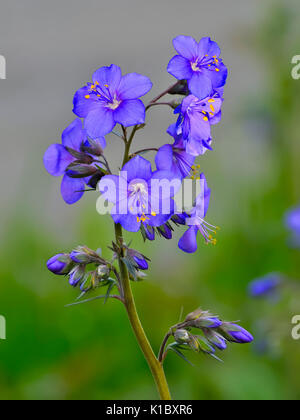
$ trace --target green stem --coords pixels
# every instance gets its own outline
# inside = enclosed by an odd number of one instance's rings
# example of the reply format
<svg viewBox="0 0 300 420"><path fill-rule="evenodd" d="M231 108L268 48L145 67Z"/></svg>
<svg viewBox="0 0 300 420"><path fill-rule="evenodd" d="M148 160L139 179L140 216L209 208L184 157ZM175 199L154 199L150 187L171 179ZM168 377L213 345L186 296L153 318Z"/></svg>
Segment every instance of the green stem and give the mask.
<svg viewBox="0 0 300 420"><path fill-rule="evenodd" d="M124 302L131 325L141 349L152 373L154 379L161 399L164 400L171 400L171 398L162 363L158 361L156 357L145 333L138 315L134 299L131 288L129 276L127 268L125 264L122 260L122 254L119 258L119 262ZM123 250L123 239L122 228L120 224L115 224L115 230L116 240L121 249Z"/></svg>

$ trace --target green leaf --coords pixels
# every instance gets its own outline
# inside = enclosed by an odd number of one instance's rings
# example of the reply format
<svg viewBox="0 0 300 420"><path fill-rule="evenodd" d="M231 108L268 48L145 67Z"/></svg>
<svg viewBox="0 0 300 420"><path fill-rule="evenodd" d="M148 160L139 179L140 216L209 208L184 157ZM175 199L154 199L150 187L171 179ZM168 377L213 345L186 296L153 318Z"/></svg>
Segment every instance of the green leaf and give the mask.
<svg viewBox="0 0 300 420"><path fill-rule="evenodd" d="M170 350L174 352L186 362L190 364L190 365L194 367L195 365L192 364L187 358L179 349L182 349L182 346L178 346L177 343L171 343L167 348L167 350Z"/></svg>

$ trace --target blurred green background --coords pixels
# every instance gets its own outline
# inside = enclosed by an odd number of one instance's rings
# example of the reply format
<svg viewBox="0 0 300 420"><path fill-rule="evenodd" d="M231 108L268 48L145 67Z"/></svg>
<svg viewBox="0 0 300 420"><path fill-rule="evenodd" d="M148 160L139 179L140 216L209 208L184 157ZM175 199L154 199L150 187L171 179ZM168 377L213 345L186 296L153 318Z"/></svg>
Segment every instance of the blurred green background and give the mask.
<svg viewBox="0 0 300 420"><path fill-rule="evenodd" d="M96 193L89 193L76 205L69 207L63 203L59 193L59 180L48 176L42 166L42 156L47 146L58 139L61 131L72 120L71 101L73 92L85 82L96 67L114 62L125 67L125 71L137 71L149 75L156 86L151 96L172 82L164 68L172 54L171 38L180 33L190 34L198 38L208 34L221 43L224 60L231 70L225 97L223 122L214 129L214 149L199 160L213 193L208 218L209 222L221 226L217 247L206 246L199 241L199 251L193 255L183 254L177 247L178 231L172 241L161 240L144 244L139 235L127 235L135 247L151 258L151 268L145 281L133 284L138 309L147 334L156 351L168 327L177 322L182 308L185 314L200 306L228 320L238 320L255 335L260 321L272 320L273 351L258 353L254 345L246 346L231 345L222 355L223 364L205 356L191 357L196 367L190 366L171 353L164 365L174 399L300 399L300 342L291 339L291 318L300 312L300 302L295 292L276 306L252 301L247 297L247 285L254 278L277 270L293 278L299 278L299 251L289 249L283 219L286 210L300 202L300 148L299 137L300 81L291 79L292 57L300 53L299 1L254 1L250 7L230 1L230 14L222 1L211 1L205 16L201 15L205 2L166 2L161 6L136 1L128 2L126 14L131 15L131 25L123 21L122 2L113 1L104 17L101 3L90 1L84 6L75 1L71 9L53 2L55 13L47 9L41 17L34 20L36 31L30 32L31 22L20 29L26 36L15 41L12 28L6 36L11 68L7 81L1 81L7 102L3 102L2 124L3 159L1 183L9 199L3 201L0 259L0 313L7 319L7 341L0 341L0 399L150 399L158 397L151 376L130 328L124 309L118 301L109 301L105 306L99 301L68 308L64 306L74 301L79 293L69 287L66 280L47 272L45 265L48 258L60 251L68 251L80 244L105 250L113 238L113 227L109 217L100 217L95 209ZM145 147L154 138L157 145L170 141L164 131L172 120L169 110L155 110L151 114L148 126L135 141ZM38 54L44 47L36 48L27 63L26 47L47 41L48 59ZM121 142L108 136L110 159L121 153ZM21 6L7 5L7 19L14 19ZM108 26L105 40L95 37L103 22ZM87 28L90 45L81 42L82 24ZM69 16L69 26L78 25L70 35L64 28L64 19ZM144 42L135 35L144 29ZM58 85L52 96L49 87ZM28 1L27 6L33 7L37 2ZM61 55L56 57L56 48L60 48ZM94 19L99 20L99 26L93 26ZM30 7L24 19L29 19ZM60 14L58 23L53 19Z"/></svg>

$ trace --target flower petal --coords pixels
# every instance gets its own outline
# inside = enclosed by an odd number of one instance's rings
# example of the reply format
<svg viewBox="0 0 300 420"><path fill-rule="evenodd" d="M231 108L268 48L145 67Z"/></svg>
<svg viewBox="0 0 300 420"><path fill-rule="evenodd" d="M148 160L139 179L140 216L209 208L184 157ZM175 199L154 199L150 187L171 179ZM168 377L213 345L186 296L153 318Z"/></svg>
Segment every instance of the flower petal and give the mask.
<svg viewBox="0 0 300 420"><path fill-rule="evenodd" d="M118 88L118 97L121 99L136 99L148 93L152 88L152 84L151 80L147 77L143 75L135 73L130 73L122 77L120 84Z"/></svg>
<svg viewBox="0 0 300 420"><path fill-rule="evenodd" d="M207 149L204 145L202 140L196 140L192 138L191 138L187 141L186 146L186 152L191 155L195 157L195 156L204 155L207 150Z"/></svg>
<svg viewBox="0 0 300 420"><path fill-rule="evenodd" d="M115 223L120 223L125 230L132 232L138 232L140 228L141 224L142 223L137 221L137 216L129 213L125 215L123 215L113 214L113 208L112 211L112 217Z"/></svg>
<svg viewBox="0 0 300 420"><path fill-rule="evenodd" d="M66 147L72 148L73 149L80 152L80 148L82 144L86 141L86 133L82 126L82 121L78 118L77 118L63 131L62 136L62 144Z"/></svg>
<svg viewBox="0 0 300 420"><path fill-rule="evenodd" d="M198 46L197 42L192 38L193 37L180 35L173 40L173 43L174 47L178 53L180 55L187 59L192 60L193 58L197 57L198 50Z"/></svg>
<svg viewBox="0 0 300 420"><path fill-rule="evenodd" d="M180 239L178 243L179 248L185 252L188 253L194 253L197 249L197 228L195 227L190 227L183 235Z"/></svg>
<svg viewBox="0 0 300 420"><path fill-rule="evenodd" d="M138 99L131 99L127 100L124 100L114 112L114 118L117 123L121 124L126 127L132 126L138 124L143 124L145 121L145 107L142 101Z"/></svg>
<svg viewBox="0 0 300 420"><path fill-rule="evenodd" d="M116 123L115 122L113 116L113 112L111 109L101 106L94 110L89 113L85 119L85 127L89 136L94 139L104 136L112 131Z"/></svg>
<svg viewBox="0 0 300 420"><path fill-rule="evenodd" d="M95 71L93 75L93 81L94 83L98 82L102 90L107 88L113 96L116 92L118 89L121 79L122 75L120 67L113 64L111 66L107 67L103 67Z"/></svg>
<svg viewBox="0 0 300 420"><path fill-rule="evenodd" d="M212 87L214 88L218 88L224 86L226 83L228 75L228 71L226 66L222 63L220 63L217 67L219 71L216 70L216 68L212 67L209 69L205 69L205 67L202 71L203 75L210 79L212 83Z"/></svg>
<svg viewBox="0 0 300 420"><path fill-rule="evenodd" d="M158 151L155 158L155 163L158 170L171 170L173 162L173 149L171 145L169 144L165 144L167 145L162 146Z"/></svg>
<svg viewBox="0 0 300 420"><path fill-rule="evenodd" d="M77 116L81 118L85 118L88 114L90 112L99 107L99 102L96 96L95 95L91 95L89 94L89 90L86 86L81 88L75 93L73 101L73 111ZM89 96L88 100L87 96Z"/></svg>
<svg viewBox="0 0 300 420"><path fill-rule="evenodd" d="M199 72L194 72L192 78L188 81L188 85L190 90L192 94L196 96L201 100L208 97L212 92L212 83L210 79L205 75Z"/></svg>
<svg viewBox="0 0 300 420"><path fill-rule="evenodd" d="M211 131L209 119L202 115L204 114L196 113L198 114L191 115L190 118L190 135L189 137L194 139L197 140L209 140L211 136Z"/></svg>
<svg viewBox="0 0 300 420"><path fill-rule="evenodd" d="M213 41L212 41L210 37L205 37L200 40L200 41L198 45L198 57L202 57L207 54L208 57L210 58L214 56L219 57L221 53L220 49L217 43Z"/></svg>
<svg viewBox="0 0 300 420"><path fill-rule="evenodd" d="M208 186L206 178L204 174L205 173L201 173L200 178L201 193L197 196L196 201L197 214L200 218L204 219L207 213L209 206L210 198L211 194L211 190Z"/></svg>
<svg viewBox="0 0 300 420"><path fill-rule="evenodd" d="M137 156L133 158L127 163L126 163L122 169L122 172L127 172L127 181L130 182L133 180L142 179L146 181L147 181L151 178L152 174L151 163L147 160L140 156Z"/></svg>
<svg viewBox="0 0 300 420"><path fill-rule="evenodd" d="M99 190L104 196L107 201L114 203L119 202L127 199L128 193L128 183L122 177L115 175L108 175L103 177L100 181L98 185Z"/></svg>
<svg viewBox="0 0 300 420"><path fill-rule="evenodd" d="M192 72L190 61L183 57L179 55L175 55L170 61L167 68L167 71L176 78L180 80L186 79L190 79L193 75L193 70Z"/></svg>
<svg viewBox="0 0 300 420"><path fill-rule="evenodd" d="M84 193L85 184L83 179L79 179L71 178L66 175L64 175L61 185L61 193L64 200L67 204L72 204L80 200Z"/></svg>
<svg viewBox="0 0 300 420"><path fill-rule="evenodd" d="M68 165L75 159L65 148L65 147L59 144L52 144L46 151L43 159L44 165L47 171L50 175L57 176L61 176L64 172Z"/></svg>

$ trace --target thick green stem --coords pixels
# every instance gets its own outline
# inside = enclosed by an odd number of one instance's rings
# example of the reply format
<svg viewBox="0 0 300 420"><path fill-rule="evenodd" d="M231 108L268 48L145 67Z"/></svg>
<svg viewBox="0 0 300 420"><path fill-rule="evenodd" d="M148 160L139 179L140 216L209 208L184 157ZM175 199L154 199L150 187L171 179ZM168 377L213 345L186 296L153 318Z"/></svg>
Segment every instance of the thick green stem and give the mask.
<svg viewBox="0 0 300 420"><path fill-rule="evenodd" d="M140 347L148 364L151 371L161 398L163 400L170 400L171 398L162 363L158 361L156 357L145 333L139 318L131 288L129 276L127 268L125 264L122 260L122 254L119 258L119 262L121 277L122 288L124 296L124 302L132 328L134 332ZM123 249L123 241L122 228L120 224L115 224L115 228L116 240L121 249Z"/></svg>

